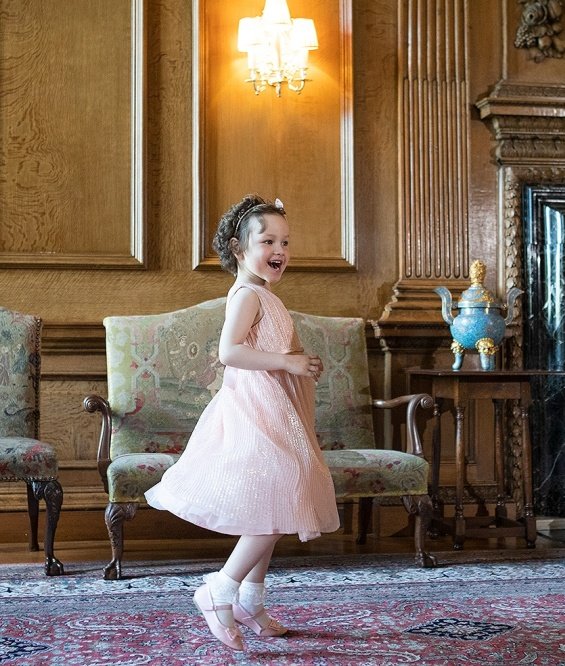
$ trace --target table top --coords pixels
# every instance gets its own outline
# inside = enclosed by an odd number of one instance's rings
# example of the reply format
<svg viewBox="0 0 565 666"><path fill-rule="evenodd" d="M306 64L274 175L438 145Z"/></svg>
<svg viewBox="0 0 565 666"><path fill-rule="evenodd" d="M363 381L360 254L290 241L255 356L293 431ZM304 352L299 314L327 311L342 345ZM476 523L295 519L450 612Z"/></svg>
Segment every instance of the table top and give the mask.
<svg viewBox="0 0 565 666"><path fill-rule="evenodd" d="M565 371L539 370L535 369L505 370L465 370L437 369L424 369L416 367L406 368L406 373L412 375L435 377L466 378L483 377L486 379L510 379L514 378L519 379L540 376L540 377L547 376L565 377Z"/></svg>

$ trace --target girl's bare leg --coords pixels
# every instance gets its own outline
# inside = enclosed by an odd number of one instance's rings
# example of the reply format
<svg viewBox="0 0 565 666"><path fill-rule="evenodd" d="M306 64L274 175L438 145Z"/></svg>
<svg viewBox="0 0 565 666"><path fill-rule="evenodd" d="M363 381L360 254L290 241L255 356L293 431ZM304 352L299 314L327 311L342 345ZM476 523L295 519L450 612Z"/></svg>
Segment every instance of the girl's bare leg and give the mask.
<svg viewBox="0 0 565 666"><path fill-rule="evenodd" d="M225 564L222 570L231 578L239 582L247 579L253 582L263 582L272 554L275 545L282 535L245 535L240 537L237 543Z"/></svg>

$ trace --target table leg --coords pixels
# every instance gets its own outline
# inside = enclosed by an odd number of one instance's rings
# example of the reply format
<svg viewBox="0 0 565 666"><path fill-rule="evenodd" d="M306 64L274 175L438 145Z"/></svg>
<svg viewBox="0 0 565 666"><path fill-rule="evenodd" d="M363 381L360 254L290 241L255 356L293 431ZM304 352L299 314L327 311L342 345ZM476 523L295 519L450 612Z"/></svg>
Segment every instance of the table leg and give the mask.
<svg viewBox="0 0 565 666"><path fill-rule="evenodd" d="M497 495L495 513L496 519L503 519L507 517L507 508L505 502L504 471L504 453L503 438L502 415L502 408L505 401L498 399L493 399L495 422L495 459L497 486Z"/></svg>
<svg viewBox="0 0 565 666"><path fill-rule="evenodd" d="M523 514L525 523L526 541L527 548L534 548L537 534L536 523L533 507L532 468L532 458L530 434L529 423L529 414L528 405L521 402L522 432L522 455L523 491L524 501Z"/></svg>
<svg viewBox="0 0 565 666"><path fill-rule="evenodd" d="M454 549L462 549L465 537L465 521L463 511L463 499L465 472L465 460L464 425L464 417L465 407L456 403L456 430L455 437L456 459L456 488L455 511Z"/></svg>
<svg viewBox="0 0 565 666"><path fill-rule="evenodd" d="M441 458L441 410L444 399L436 399L434 402L434 410L433 414L434 420L434 426L432 436L432 464L431 487L432 513L432 531L439 535L439 526L443 520L444 515L443 504L439 496L439 485Z"/></svg>

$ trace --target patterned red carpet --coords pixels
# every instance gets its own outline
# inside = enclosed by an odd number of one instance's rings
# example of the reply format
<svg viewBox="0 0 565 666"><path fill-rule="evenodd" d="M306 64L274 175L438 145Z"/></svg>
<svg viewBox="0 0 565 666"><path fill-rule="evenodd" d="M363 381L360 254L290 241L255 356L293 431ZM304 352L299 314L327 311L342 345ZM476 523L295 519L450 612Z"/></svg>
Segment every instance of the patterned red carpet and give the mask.
<svg viewBox="0 0 565 666"><path fill-rule="evenodd" d="M126 579L112 583L101 580L101 564L67 564L64 578L45 578L40 567L25 565L4 566L0 571L0 664L11 666L174 666L197 665L388 666L413 663L418 666L495 665L559 666L565 664L565 550L550 552L520 551L510 556L506 550L494 562L466 552L443 554L441 568L424 570L415 568L408 556L367 556L277 560L268 580L270 589L268 604L273 614L292 629L286 638L260 639L246 629L246 652L234 654L211 637L204 622L191 603L191 595L204 573L217 567L213 562L178 561L154 564L125 562Z"/></svg>

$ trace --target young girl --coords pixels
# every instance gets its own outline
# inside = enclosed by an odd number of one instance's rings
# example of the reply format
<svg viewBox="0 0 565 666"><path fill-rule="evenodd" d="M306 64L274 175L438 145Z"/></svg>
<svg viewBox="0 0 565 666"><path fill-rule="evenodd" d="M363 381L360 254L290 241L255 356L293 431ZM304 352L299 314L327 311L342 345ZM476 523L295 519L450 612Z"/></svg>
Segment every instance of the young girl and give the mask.
<svg viewBox="0 0 565 666"><path fill-rule="evenodd" d="M235 622L245 625L260 636L279 636L288 631L264 610L264 581L275 544L282 535L296 533L303 542L338 528L339 523L332 480L317 442L314 425L314 389L323 367L319 357L304 353L297 338L290 315L270 286L279 282L289 262L289 228L281 201L271 203L250 194L223 215L213 242L223 267L237 277L227 296L226 316L219 343L219 358L226 367L222 387L203 412L180 459L146 495L148 503L198 525L225 534L242 535L222 569L204 577L204 584L195 591L194 600L215 637L234 650L243 650L242 636Z"/></svg>

